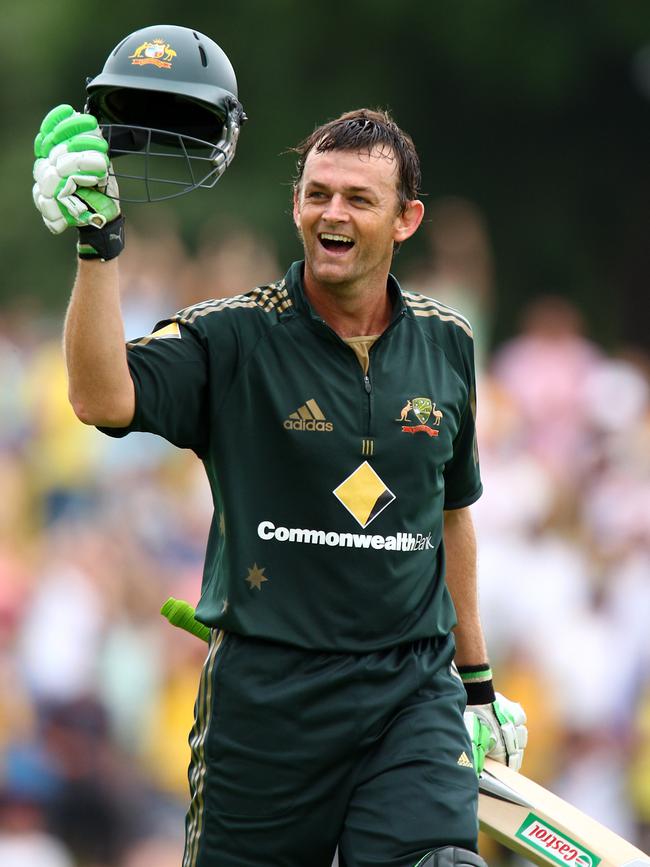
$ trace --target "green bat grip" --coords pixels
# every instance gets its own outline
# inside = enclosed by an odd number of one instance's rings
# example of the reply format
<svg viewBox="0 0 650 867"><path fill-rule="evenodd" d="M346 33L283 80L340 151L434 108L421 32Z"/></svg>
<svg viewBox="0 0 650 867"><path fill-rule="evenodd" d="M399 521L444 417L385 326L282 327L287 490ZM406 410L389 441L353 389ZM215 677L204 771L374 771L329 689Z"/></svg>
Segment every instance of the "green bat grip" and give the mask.
<svg viewBox="0 0 650 867"><path fill-rule="evenodd" d="M210 629L206 626L195 619L195 610L188 602L170 597L165 602L161 608L161 614L166 617L170 623L191 633L204 641L209 642L210 638Z"/></svg>

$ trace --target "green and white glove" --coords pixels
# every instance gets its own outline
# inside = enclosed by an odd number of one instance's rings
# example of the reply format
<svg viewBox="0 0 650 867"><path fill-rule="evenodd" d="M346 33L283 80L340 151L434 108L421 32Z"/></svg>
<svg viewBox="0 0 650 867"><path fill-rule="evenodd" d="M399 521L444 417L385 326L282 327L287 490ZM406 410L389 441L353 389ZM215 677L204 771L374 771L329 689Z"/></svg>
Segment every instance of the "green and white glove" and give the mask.
<svg viewBox="0 0 650 867"><path fill-rule="evenodd" d="M80 229L79 255L83 258L96 258L109 259L119 254L123 246L123 221L121 216L117 184L111 170L107 144L93 115L77 113L71 106L63 104L53 109L44 118L34 144L35 153L33 199L48 229L58 235L71 226Z"/></svg>
<svg viewBox="0 0 650 867"><path fill-rule="evenodd" d="M482 771L486 755L516 770L521 768L524 750L527 742L526 716L521 705L505 698L499 693L495 693L495 700L489 703L468 705L464 715L465 724L472 740L472 747L474 755L474 765L478 774Z"/></svg>
<svg viewBox="0 0 650 867"><path fill-rule="evenodd" d="M466 710L464 716L464 722L470 737L472 747L473 765L478 776L483 770L486 756L491 748L495 745L495 737L490 728L481 718L470 710Z"/></svg>

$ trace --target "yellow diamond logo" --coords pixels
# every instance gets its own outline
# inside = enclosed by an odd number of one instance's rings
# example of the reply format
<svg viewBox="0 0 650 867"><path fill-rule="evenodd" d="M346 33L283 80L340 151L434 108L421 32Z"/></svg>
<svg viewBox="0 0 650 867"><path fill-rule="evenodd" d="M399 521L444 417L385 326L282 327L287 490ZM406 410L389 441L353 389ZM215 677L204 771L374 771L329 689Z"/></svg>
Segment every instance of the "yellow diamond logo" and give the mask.
<svg viewBox="0 0 650 867"><path fill-rule="evenodd" d="M396 499L395 495L391 492L366 460L332 492L337 498L363 528L367 527L386 507Z"/></svg>

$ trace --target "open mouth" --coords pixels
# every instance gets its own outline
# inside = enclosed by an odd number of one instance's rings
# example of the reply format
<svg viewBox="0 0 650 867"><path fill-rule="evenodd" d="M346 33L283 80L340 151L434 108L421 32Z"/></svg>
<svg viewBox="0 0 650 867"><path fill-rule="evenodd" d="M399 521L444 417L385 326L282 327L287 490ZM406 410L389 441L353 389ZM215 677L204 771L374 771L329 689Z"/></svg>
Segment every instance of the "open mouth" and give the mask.
<svg viewBox="0 0 650 867"><path fill-rule="evenodd" d="M339 253L344 253L353 248L355 242L347 236L333 233L319 233L318 237L319 241L324 248L330 252Z"/></svg>

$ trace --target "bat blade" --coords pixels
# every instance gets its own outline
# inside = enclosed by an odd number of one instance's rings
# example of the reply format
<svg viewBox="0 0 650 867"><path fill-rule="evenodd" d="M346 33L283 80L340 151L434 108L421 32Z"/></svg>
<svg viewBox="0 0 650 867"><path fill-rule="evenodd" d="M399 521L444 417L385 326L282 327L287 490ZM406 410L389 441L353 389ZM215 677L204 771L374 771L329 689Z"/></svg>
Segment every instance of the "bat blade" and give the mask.
<svg viewBox="0 0 650 867"><path fill-rule="evenodd" d="M521 856L543 867L558 865L562 867L650 867L650 857L608 828L551 792L522 775L488 758L480 779L479 816L481 830Z"/></svg>

